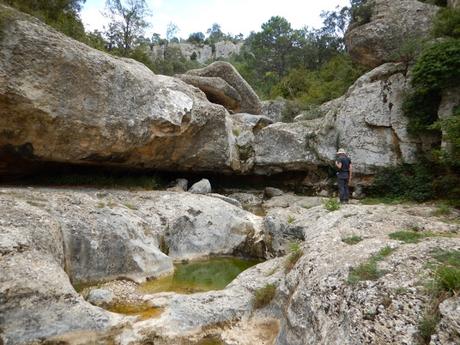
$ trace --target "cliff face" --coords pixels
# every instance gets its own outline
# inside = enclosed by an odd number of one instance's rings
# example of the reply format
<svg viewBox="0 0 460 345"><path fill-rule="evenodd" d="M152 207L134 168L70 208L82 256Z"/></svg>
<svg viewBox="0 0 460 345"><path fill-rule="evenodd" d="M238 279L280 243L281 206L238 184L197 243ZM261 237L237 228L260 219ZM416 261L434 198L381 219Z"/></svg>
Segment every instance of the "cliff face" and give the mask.
<svg viewBox="0 0 460 345"><path fill-rule="evenodd" d="M167 46L172 49L179 49L182 55L189 60L195 60L200 63L204 63L220 59L227 59L234 55L238 55L244 42L236 43L228 41L222 41L217 43L213 46L204 44L201 45L188 43L171 43ZM165 52L167 48L166 45L152 46L152 47L149 53L152 59L165 59Z"/></svg>
<svg viewBox="0 0 460 345"><path fill-rule="evenodd" d="M93 49L60 34L38 21L1 5L0 11L5 23L0 29L0 175L27 172L29 162L54 162L171 171L270 175L274 173L311 171L331 164L339 147L343 147L351 154L357 177L371 175L380 167L413 162L418 151L431 145L435 138L414 139L408 136L406 128L407 121L402 112L403 95L411 90L405 65L386 62L360 77L343 96L320 107L322 117L312 120L300 120L294 123L275 123L261 113L261 104L256 94L231 65L219 62L176 78L156 75L141 64L130 59L117 58ZM374 21L350 31L365 38L367 34L359 30L365 27L386 27L396 24L390 32L397 31L400 20L395 11L385 12L393 0L386 2L379 0L376 5L383 10ZM409 12L415 16L421 8L421 20L403 25L423 26L436 11L435 7L411 0L400 2L402 19ZM315 172L306 181L314 183ZM359 51L353 42L349 49Z"/></svg>

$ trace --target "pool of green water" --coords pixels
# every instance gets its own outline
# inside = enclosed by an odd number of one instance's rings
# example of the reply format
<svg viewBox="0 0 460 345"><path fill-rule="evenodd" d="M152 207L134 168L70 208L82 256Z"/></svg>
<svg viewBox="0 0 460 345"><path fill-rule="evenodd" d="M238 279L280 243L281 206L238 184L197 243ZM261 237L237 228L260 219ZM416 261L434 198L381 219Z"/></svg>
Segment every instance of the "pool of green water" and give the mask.
<svg viewBox="0 0 460 345"><path fill-rule="evenodd" d="M237 258L212 258L208 260L177 264L175 266L175 273L172 275L149 281L139 286L139 291L143 293L155 293L167 291L181 293L192 293L223 289L240 273L248 268L261 262L261 260Z"/></svg>

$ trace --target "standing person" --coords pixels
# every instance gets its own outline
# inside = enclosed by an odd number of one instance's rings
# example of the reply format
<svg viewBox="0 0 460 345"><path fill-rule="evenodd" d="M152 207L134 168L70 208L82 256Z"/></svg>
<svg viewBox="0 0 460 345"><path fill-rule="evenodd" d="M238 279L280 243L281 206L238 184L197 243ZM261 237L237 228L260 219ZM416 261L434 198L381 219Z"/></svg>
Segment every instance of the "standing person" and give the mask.
<svg viewBox="0 0 460 345"><path fill-rule="evenodd" d="M338 180L339 196L341 203L348 203L349 199L349 185L351 181L352 175L352 168L351 159L347 155L345 149L338 149L335 164L338 170L337 175Z"/></svg>

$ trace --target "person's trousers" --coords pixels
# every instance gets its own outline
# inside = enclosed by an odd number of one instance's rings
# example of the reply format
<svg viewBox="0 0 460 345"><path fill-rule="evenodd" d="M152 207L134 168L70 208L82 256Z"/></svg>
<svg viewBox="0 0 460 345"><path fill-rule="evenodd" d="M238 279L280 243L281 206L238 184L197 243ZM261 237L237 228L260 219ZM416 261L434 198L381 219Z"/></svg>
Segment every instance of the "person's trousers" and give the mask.
<svg viewBox="0 0 460 345"><path fill-rule="evenodd" d="M349 193L348 178L338 178L338 182L339 194L340 202L348 202L349 200Z"/></svg>

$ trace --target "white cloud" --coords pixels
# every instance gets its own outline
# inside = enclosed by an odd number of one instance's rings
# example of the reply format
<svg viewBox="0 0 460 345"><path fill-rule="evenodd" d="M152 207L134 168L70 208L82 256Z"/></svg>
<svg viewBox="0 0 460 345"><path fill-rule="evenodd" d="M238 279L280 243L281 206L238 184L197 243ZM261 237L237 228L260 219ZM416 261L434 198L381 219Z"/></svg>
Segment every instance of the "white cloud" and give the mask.
<svg viewBox="0 0 460 345"><path fill-rule="evenodd" d="M251 31L259 31L262 23L266 22L271 16L279 15L284 17L291 23L294 28L300 28L304 26L319 27L322 22L319 14L325 10L332 10L337 6L347 6L350 0L324 0L320 1L310 0L201 0L190 1L186 0L147 0L152 12L150 20L152 25L147 31L148 35L155 32L165 35L167 25L171 22L175 23L180 29L179 35L186 39L190 33L199 31L204 32L214 23L220 24L223 32L235 34L242 33L247 36ZM107 21L100 13L104 5L101 0L88 0L82 12L82 18L86 27L91 30L102 27Z"/></svg>

